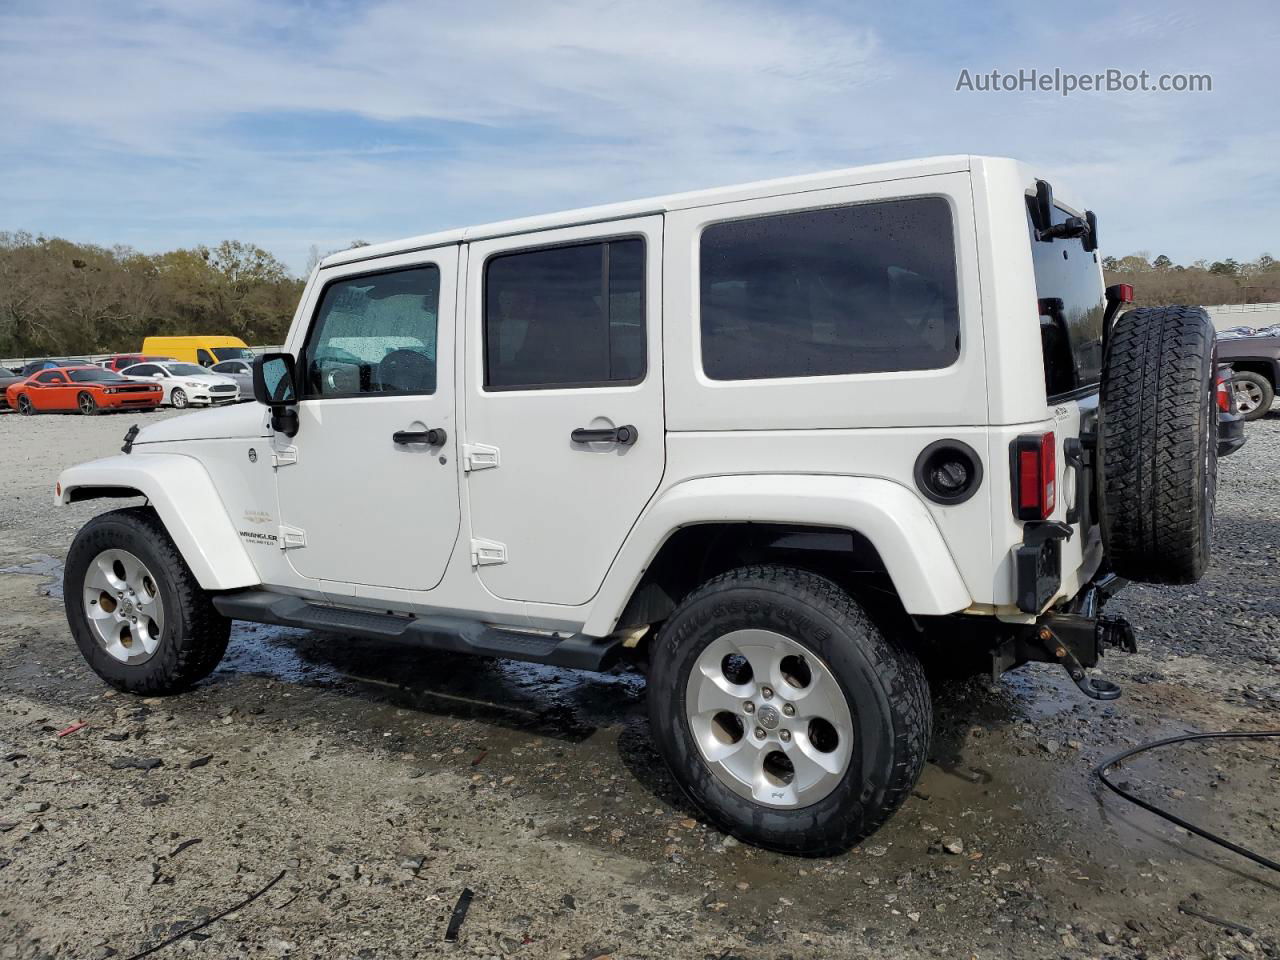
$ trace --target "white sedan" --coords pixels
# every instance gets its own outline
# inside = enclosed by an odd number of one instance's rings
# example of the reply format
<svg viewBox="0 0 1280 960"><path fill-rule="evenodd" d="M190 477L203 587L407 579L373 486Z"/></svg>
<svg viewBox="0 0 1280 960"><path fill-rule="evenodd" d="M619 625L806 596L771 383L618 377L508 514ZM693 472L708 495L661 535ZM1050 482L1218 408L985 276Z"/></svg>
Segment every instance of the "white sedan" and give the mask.
<svg viewBox="0 0 1280 960"><path fill-rule="evenodd" d="M124 369L119 373L130 379L154 381L162 385L164 391L163 402L179 409L198 404L211 405L236 402L239 397L239 387L233 379L215 374L196 364L180 362L155 362L137 364Z"/></svg>

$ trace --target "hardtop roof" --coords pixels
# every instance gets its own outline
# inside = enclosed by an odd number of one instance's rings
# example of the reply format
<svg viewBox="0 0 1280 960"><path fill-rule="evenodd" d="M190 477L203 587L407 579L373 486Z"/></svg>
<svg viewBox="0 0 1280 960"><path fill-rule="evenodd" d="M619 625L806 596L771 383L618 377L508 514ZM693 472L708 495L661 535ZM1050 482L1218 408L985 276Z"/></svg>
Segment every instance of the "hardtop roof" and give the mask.
<svg viewBox="0 0 1280 960"><path fill-rule="evenodd" d="M534 216L436 232L404 239L359 247L330 254L319 265L324 268L443 246L557 228L604 222L736 201L893 180L969 171L973 156L955 155L883 163L674 194Z"/></svg>

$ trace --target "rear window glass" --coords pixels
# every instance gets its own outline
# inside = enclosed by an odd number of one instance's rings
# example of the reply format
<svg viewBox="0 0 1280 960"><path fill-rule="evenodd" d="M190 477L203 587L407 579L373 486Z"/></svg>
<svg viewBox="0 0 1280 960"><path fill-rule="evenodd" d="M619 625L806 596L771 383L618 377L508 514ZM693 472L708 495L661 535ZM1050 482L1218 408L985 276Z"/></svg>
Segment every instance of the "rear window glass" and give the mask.
<svg viewBox="0 0 1280 960"><path fill-rule="evenodd" d="M642 240L631 238L531 250L496 256L487 263L484 297L485 349L485 388L491 390L591 387L638 383L644 378L646 341L644 319L645 246Z"/></svg>
<svg viewBox="0 0 1280 960"><path fill-rule="evenodd" d="M1047 394L1050 399L1090 390L1098 384L1101 372L1103 319L1106 307L1103 282L1096 252L1085 251L1082 237L1037 241L1028 201L1028 223L1040 316L1040 328ZM1054 223L1063 222L1069 214L1055 206Z"/></svg>
<svg viewBox="0 0 1280 960"><path fill-rule="evenodd" d="M728 380L797 377L934 369L951 365L959 356L959 318L952 214L946 199L930 197L878 202L724 222L707 227L700 240L702 367L711 379Z"/></svg>

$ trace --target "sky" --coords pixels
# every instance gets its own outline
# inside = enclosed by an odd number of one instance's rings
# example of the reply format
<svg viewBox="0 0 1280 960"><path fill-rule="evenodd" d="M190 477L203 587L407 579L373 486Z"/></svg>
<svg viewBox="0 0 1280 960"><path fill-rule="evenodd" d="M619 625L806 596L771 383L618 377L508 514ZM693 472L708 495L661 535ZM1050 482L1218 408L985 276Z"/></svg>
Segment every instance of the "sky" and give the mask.
<svg viewBox="0 0 1280 960"><path fill-rule="evenodd" d="M169 0L100 2L0 0L0 227L152 252L233 238L258 243L301 274L313 245L323 251L534 213L897 159L964 153L1012 156L1046 170L1058 193L1098 212L1104 254L1163 253L1180 262L1280 255L1280 107L1280 3L1170 0L1159 3L877 3L770 0L698 0L487 2ZM984 92L955 89L962 74L1057 69L1078 74L1119 70L1211 75L1212 92Z"/></svg>

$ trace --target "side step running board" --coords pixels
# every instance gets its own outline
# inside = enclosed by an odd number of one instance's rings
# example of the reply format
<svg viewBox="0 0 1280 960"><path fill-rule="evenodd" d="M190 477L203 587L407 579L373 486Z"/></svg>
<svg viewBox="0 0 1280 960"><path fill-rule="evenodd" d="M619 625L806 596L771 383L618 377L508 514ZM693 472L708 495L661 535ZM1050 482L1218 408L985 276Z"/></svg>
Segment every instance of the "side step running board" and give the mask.
<svg viewBox="0 0 1280 960"><path fill-rule="evenodd" d="M225 616L239 620L379 639L401 640L430 649L503 658L585 670L604 670L613 664L623 648L623 639L529 634L499 629L476 621L450 616L416 616L374 612L315 604L304 599L263 590L250 590L216 595L212 598L215 608Z"/></svg>

